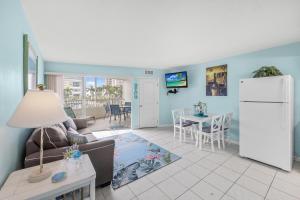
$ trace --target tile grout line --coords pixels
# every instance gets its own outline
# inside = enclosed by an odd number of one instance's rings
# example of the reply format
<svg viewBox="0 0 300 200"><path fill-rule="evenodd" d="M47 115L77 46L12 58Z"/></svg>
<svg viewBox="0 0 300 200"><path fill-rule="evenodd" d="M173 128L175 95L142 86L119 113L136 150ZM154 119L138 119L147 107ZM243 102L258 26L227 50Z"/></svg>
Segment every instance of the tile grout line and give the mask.
<svg viewBox="0 0 300 200"><path fill-rule="evenodd" d="M237 199L233 197L228 194L229 190L235 185L236 185L238 180L243 176L250 167L252 164L252 162L246 169L245 171L244 169L244 172L240 174L239 178L236 179L233 183L221 197L222 198L226 195L227 195L233 198L233 199ZM242 187L245 189L247 188Z"/></svg>
<svg viewBox="0 0 300 200"><path fill-rule="evenodd" d="M214 186L210 184L203 180L207 177L220 167L220 166L232 157L233 156L229 156L229 158L228 159L221 163L219 163L221 164L215 163L218 164L218 167L217 167L209 172L206 176L202 177L199 181L192 185L187 191L189 191L189 190L194 194L201 199L203 198L201 197L193 191L190 189L193 187L202 181L203 181L219 191L221 191L215 187ZM201 159L198 161L196 162L198 162L212 154L216 153L217 152L213 152L205 156ZM177 199L182 196L182 195L186 193L185 191L184 193L177 197L176 199ZM204 167L202 167L208 170L210 170ZM197 163L192 163L195 164ZM222 190L221 192L223 193Z"/></svg>
<svg viewBox="0 0 300 200"><path fill-rule="evenodd" d="M236 184L243 188L260 196L262 196L261 195L246 188L236 183L243 175L251 179L259 182L265 185L268 185L258 180L248 176L249 175L245 175L245 173L253 164L252 162L247 168L239 177L229 189L234 185ZM268 193L271 186L272 186L275 176L276 178L277 171L276 169L275 175L273 177L272 181L269 185L269 188L265 196L267 196ZM237 172L227 167L222 165L224 162L222 164L218 165L218 166L214 171L219 167L222 166L229 170ZM294 196L290 194L280 190L278 190L290 196ZM198 161L194 162L191 163L195 164L201 160L206 157L206 156L202 158ZM170 151L174 150L174 149L182 147L183 145L180 146L177 146L177 147L171 150L170 148ZM264 171L256 170L258 171L267 175L269 174L262 172ZM182 155L183 159L184 158L184 154L190 153L191 152L187 152ZM206 177L206 176L196 183L197 184ZM175 174L164 180L164 181L171 177L173 177ZM189 167L185 167L181 169L185 169ZM226 195L228 191L227 189L226 193L223 193ZM231 157L233 157L235 156L234 153ZM224 179L225 178L228 180L226 177L224 177L221 175ZM168 144L172 142L172 141L168 143L165 144ZM210 172L207 176L210 174L211 174ZM185 191L183 194L186 193ZM229 160L230 158L230 157L228 158ZM192 188L194 186L193 184ZM204 151L206 150L201 150ZM231 152L230 154L232 154ZM193 192L192 190L191 192Z"/></svg>
<svg viewBox="0 0 300 200"><path fill-rule="evenodd" d="M203 180L206 176L204 177L190 187L189 188L188 187L186 191L176 198L177 199L188 191L197 184ZM212 154L211 152L207 151L204 152L208 152L210 153L204 156L199 160L195 162L192 162L193 165ZM162 181L157 184L158 185L163 182L169 179L174 177L179 171L174 174L170 175L169 177ZM154 184L153 187L156 187L158 189L169 198L169 196L163 191L154 183L150 180L149 181ZM189 167L182 167L177 165L179 167L183 170L182 171L187 169ZM184 144L182 145L176 148L179 148L183 146L184 146ZM197 148L191 151L194 151L198 149L199 148L195 147ZM147 191L152 188L152 187L147 190L143 192L143 193ZM184 155L182 155L182 158L184 158ZM189 153L191 152L187 152L185 153ZM232 157L231 155L228 159L231 157ZM209 174L211 173L207 174L207 177ZM175 165L177 164L174 162ZM206 169L208 168L203 167ZM213 169L211 172L214 171ZM217 166L216 170L218 168ZM140 196L142 194L141 192ZM195 195L197 195L199 197L196 193ZM228 160L224 161L225 162ZM202 199L201 196L200 198ZM171 153L173 153L172 151ZM188 173L190 173L189 171Z"/></svg>
<svg viewBox="0 0 300 200"><path fill-rule="evenodd" d="M176 198L177 199L179 198L188 191L202 180L206 177L204 177L198 181L194 184L188 188L187 186L187 188L183 193ZM174 177L178 172L176 172L176 173L170 176L166 179L160 182L159 184L169 179ZM169 196L157 186L158 189L169 198ZM210 155L211 154L207 154L198 161L195 162L198 162L206 157ZM177 166L181 168L183 169L180 171L187 170L188 167L186 167L182 168L183 167ZM191 175L195 175L193 174L188 171L188 173L190 173ZM193 165L197 163L192 162ZM196 193L195 195L199 197ZM200 198L202 199L201 196ZM198 176L197 178L199 178ZM182 185L181 183L180 185ZM185 185L184 187L186 187Z"/></svg>
<svg viewBox="0 0 300 200"><path fill-rule="evenodd" d="M273 187L274 189L279 191L287 195L288 196L295 198L299 198L299 197L292 195L294 194L287 193L287 192L275 187ZM286 181L285 181L282 179L280 180L288 183L294 186L298 187L298 185L295 185ZM276 178L274 175L274 180ZM272 187L272 185L269 186ZM273 180L272 183L273 185Z"/></svg>
<svg viewBox="0 0 300 200"><path fill-rule="evenodd" d="M197 184L203 180L204 182L210 185L211 185L205 181L204 180L205 178L215 172L218 168L222 166L225 167L223 164L236 155L232 154L234 153L229 152L230 156L228 156L228 158L219 164L220 163L216 163L217 165L217 167L209 172L206 176L202 177L201 179L191 186L190 187L186 187L187 190L182 194L175 199L177 199L188 191L190 191L197 196L202 199L201 197L194 193L191 189L193 187ZM132 189L128 186L128 189L132 192L134 196L133 198L137 198L142 194L155 187L155 188L159 189L162 193L166 195L167 199L168 198L170 197L164 193L157 185L171 178L172 178L181 171L186 171L189 166L183 167L176 165L181 168L181 170L173 174L164 180L160 182L157 184L153 183L152 181L148 179L153 185L145 191L141 193L138 195L135 194ZM185 155L193 152L199 150L199 149L192 144L181 144L183 145L179 145L174 148L170 149L167 148L170 152L174 151L176 149L182 148L183 147L190 146L190 145L195 147L195 149L192 149L186 152L182 153L182 157L183 159ZM211 155L222 155L217 152L215 152L211 153L211 152L206 150L202 150L200 151L209 152L209 154L208 154L204 156L200 159L195 162L193 162L188 159L186 159L192 163L192 165L196 165L200 167L204 167L199 165L195 163L197 163L202 160L210 156ZM172 142L171 140L170 142L166 142L163 144L158 144L164 148L163 146L167 144L171 144ZM159 139L159 137L156 136L152 138L155 139ZM212 184L212 187L213 187L219 191L219 189L215 187ZM168 138L165 136L160 138L166 139ZM193 175L195 175L188 171L187 172ZM242 175L236 180L237 181ZM211 160L209 160L212 162L215 162ZM245 170L246 171L250 166ZM151 140L152 139L147 139L150 140L151 142ZM231 170L232 171L233 170L229 169L227 170ZM152 141L153 143L154 142L156 141ZM203 168L207 169L206 167Z"/></svg>
<svg viewBox="0 0 300 200"><path fill-rule="evenodd" d="M264 199L266 199L270 189L272 185L277 174L277 169L272 180L269 186L265 196Z"/></svg>

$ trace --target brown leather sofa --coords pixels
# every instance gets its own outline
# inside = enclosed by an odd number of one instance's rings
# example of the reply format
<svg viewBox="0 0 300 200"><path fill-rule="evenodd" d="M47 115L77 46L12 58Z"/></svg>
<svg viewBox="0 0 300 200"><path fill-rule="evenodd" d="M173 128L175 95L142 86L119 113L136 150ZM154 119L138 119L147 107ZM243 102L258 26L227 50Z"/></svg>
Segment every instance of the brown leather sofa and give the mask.
<svg viewBox="0 0 300 200"><path fill-rule="evenodd" d="M113 176L113 164L114 148L115 144L114 140L105 140L101 141L96 141L84 144L79 145L79 149L83 154L88 154L95 169L96 173L96 186L105 186L110 184L112 180ZM26 155L24 163L25 167L26 168L34 166L39 165L39 154L40 147L34 138L40 132L33 132L27 141L26 146ZM44 157L43 162L47 163L63 159L63 153L71 146L67 145L65 146L56 148L46 149L44 151ZM82 134L91 134L91 131L87 128L87 124L86 120L80 119L73 119L77 127L77 131Z"/></svg>

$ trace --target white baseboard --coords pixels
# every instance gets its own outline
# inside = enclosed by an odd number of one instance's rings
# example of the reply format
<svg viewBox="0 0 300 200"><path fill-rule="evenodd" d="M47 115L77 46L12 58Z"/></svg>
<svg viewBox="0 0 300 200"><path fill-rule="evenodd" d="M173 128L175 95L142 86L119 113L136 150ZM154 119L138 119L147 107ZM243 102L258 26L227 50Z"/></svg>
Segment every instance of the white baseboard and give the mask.
<svg viewBox="0 0 300 200"><path fill-rule="evenodd" d="M300 157L296 156L294 156L294 160L298 162L300 162Z"/></svg>
<svg viewBox="0 0 300 200"><path fill-rule="evenodd" d="M239 142L237 141L226 139L225 138L225 142L231 144L239 145Z"/></svg>

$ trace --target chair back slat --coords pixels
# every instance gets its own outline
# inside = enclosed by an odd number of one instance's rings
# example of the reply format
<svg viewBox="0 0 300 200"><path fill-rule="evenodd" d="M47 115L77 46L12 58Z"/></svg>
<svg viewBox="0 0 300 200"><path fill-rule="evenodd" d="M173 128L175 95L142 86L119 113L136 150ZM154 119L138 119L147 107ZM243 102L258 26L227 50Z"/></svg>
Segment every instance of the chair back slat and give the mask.
<svg viewBox="0 0 300 200"><path fill-rule="evenodd" d="M230 113L225 114L224 119L224 129L230 129L232 123L232 119L233 113L232 112Z"/></svg>
<svg viewBox="0 0 300 200"><path fill-rule="evenodd" d="M110 111L112 115L117 115L121 114L121 110L119 105L110 105Z"/></svg>
<svg viewBox="0 0 300 200"><path fill-rule="evenodd" d="M223 115L216 115L218 116L213 116L211 120L211 132L214 132L221 131L221 130L223 123Z"/></svg>
<svg viewBox="0 0 300 200"><path fill-rule="evenodd" d="M127 106L131 106L131 102L125 102L125 104L123 105Z"/></svg>
<svg viewBox="0 0 300 200"><path fill-rule="evenodd" d="M175 124L179 124L180 122L180 117L184 114L182 109L174 109L176 110L172 110L172 116L174 126Z"/></svg>

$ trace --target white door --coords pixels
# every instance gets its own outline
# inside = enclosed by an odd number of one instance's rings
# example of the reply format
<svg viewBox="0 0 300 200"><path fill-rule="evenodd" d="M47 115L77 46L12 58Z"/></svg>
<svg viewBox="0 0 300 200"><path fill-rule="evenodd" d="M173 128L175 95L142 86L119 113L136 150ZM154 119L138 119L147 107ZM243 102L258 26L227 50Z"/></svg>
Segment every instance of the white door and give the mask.
<svg viewBox="0 0 300 200"><path fill-rule="evenodd" d="M288 171L291 170L292 158L292 129L291 131L289 122L291 119L288 113L289 103L270 103L248 102L240 102L240 156L251 158L283 169Z"/></svg>
<svg viewBox="0 0 300 200"><path fill-rule="evenodd" d="M240 101L254 101L275 102L287 102L289 101L288 97L290 96L290 89L291 76L287 75L285 76L270 77L260 78L256 78L244 79L240 80Z"/></svg>
<svg viewBox="0 0 300 200"><path fill-rule="evenodd" d="M158 94L159 96L158 80L156 79L145 78L139 80L139 126L140 128L149 127L154 127L158 126Z"/></svg>

